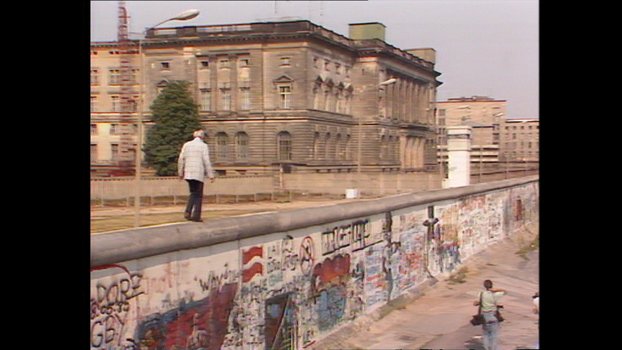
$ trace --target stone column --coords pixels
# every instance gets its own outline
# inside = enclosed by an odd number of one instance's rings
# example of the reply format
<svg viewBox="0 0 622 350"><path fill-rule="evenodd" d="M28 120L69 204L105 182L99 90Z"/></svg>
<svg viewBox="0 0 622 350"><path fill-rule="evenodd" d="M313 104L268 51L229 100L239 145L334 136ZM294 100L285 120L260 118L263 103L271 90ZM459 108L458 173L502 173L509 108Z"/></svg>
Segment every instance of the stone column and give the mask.
<svg viewBox="0 0 622 350"><path fill-rule="evenodd" d="M419 155L418 157L419 149L419 137L414 136L416 137L413 137L412 147L410 155L410 163L414 169L419 168Z"/></svg>
<svg viewBox="0 0 622 350"><path fill-rule="evenodd" d="M471 142L471 126L448 126L447 129L448 166L448 178L447 183L442 187L447 188L467 186L470 184L470 164Z"/></svg>
<svg viewBox="0 0 622 350"><path fill-rule="evenodd" d="M210 79L211 105L211 109L210 113L214 116L219 109L219 102L220 92L218 84L218 56L210 55L208 58L208 64L210 67L210 75L211 73Z"/></svg>
<svg viewBox="0 0 622 350"><path fill-rule="evenodd" d="M419 168L424 169L425 167L425 138L421 137L420 139L419 137L419 153L418 151L417 156L419 159Z"/></svg>
<svg viewBox="0 0 622 350"><path fill-rule="evenodd" d="M239 95L238 92L238 57L235 55L229 55L228 57L230 64L230 73L229 77L230 91L230 100L231 98L230 107L230 111L233 112L238 111Z"/></svg>
<svg viewBox="0 0 622 350"><path fill-rule="evenodd" d="M414 160L413 162L414 156L413 158L414 152L414 146L413 148L414 141L414 137L410 136L409 135L407 141L406 150L407 154L406 159L407 168L411 169L414 168Z"/></svg>

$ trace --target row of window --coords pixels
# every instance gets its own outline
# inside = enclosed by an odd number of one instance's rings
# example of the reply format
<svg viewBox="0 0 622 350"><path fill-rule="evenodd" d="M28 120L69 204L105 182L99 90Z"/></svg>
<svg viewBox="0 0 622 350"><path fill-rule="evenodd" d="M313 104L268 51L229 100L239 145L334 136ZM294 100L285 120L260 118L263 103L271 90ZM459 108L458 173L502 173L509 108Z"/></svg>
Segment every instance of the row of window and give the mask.
<svg viewBox="0 0 622 350"><path fill-rule="evenodd" d="M314 109L347 114L351 114L351 106L352 94L339 88L329 87L323 88L319 85L313 90L314 98L313 107ZM278 108L283 109L288 109L292 108L292 84L277 85L278 104ZM219 110L226 111L231 110L231 103L232 99L230 87L223 87L218 90ZM213 111L212 100L212 89L204 88L199 91L199 105L201 111ZM239 89L239 92L240 110L249 110L251 107L251 88L247 86Z"/></svg>
<svg viewBox="0 0 622 350"><path fill-rule="evenodd" d="M520 144L520 148L525 148L526 145L530 150L534 144L535 143L529 142L523 142L521 141L520 143L516 142L507 142L505 143L506 147L510 149L514 148L518 148ZM536 147L534 148L538 148L537 144L535 144Z"/></svg>
<svg viewBox="0 0 622 350"><path fill-rule="evenodd" d="M505 130L507 131L512 130L519 130L519 126L505 126ZM445 125L446 119L444 118L439 118L438 121L438 125ZM528 130L533 130L534 125L529 125L527 129ZM497 131L498 126L497 124L493 124L493 129ZM525 130L525 126L520 126L520 130ZM539 126L537 124L534 129L539 130ZM463 121L465 120L467 119L463 119Z"/></svg>
<svg viewBox="0 0 622 350"><path fill-rule="evenodd" d="M322 59L314 56L313 60L313 64L314 68L319 68L323 67L324 71L331 71L333 66L336 74L339 75L343 74L347 77L349 77L351 71L351 67L347 66L343 66L342 64L326 59ZM279 59L279 67L287 67L291 66L292 56L280 56ZM218 68L221 69L230 68L230 59L220 59L218 62ZM238 58L238 67L250 67L250 58ZM208 69L210 66L210 62L207 60L201 60L199 63L199 69Z"/></svg>
<svg viewBox="0 0 622 350"><path fill-rule="evenodd" d="M512 133L510 134L506 134L507 136L507 138L512 138L510 139L515 140L518 138L525 139L525 138L530 139L537 138L538 134L527 134L529 133L523 134Z"/></svg>
<svg viewBox="0 0 622 350"><path fill-rule="evenodd" d="M506 155L513 159L517 159L516 158L525 156L530 157L537 157L539 154L539 152L535 151L526 151L522 152L518 151L513 151L511 152L505 152Z"/></svg>
<svg viewBox="0 0 622 350"><path fill-rule="evenodd" d="M122 112L122 98L118 95L111 95L110 98L111 103L109 112ZM139 96L131 96L127 101L128 104L127 109L128 112L138 112ZM98 96L90 96L90 108L91 112L100 112L99 104L99 100Z"/></svg>
<svg viewBox="0 0 622 350"><path fill-rule="evenodd" d="M506 125L505 130L518 130L519 128L518 126L507 126ZM534 126L533 125L529 125L528 128L528 130L532 130ZM525 126L520 126L520 131L521 130L525 130ZM539 130L539 125L535 125L535 129L538 130Z"/></svg>
<svg viewBox="0 0 622 350"><path fill-rule="evenodd" d="M229 59L225 58L224 59L220 59L217 64L219 69L227 69L231 68L231 62ZM250 67L250 59L248 58L238 58L237 63L238 61L238 67L242 68L246 67ZM201 70L208 69L211 67L209 60L200 60L198 64L198 68Z"/></svg>
<svg viewBox="0 0 622 350"><path fill-rule="evenodd" d="M351 114L351 104L352 94L339 89L323 90L321 94L319 89L314 89L314 109L322 110L346 114ZM279 85L277 93L278 95L278 108L283 109L288 109L292 108L292 89L291 85ZM203 88L199 90L199 99L198 104L201 112L213 111L212 89L208 88ZM225 87L218 90L218 95L219 103L218 110L223 111L230 111L232 108L232 94L230 88ZM251 90L249 87L239 88L239 110L250 110L251 106ZM110 95L111 107L109 112L122 112L121 97L118 95ZM134 96L128 100L129 105L128 111L133 112L137 112L139 96ZM98 96L91 96L91 112L100 112Z"/></svg>
<svg viewBox="0 0 622 350"><path fill-rule="evenodd" d="M122 133L122 124L113 123L111 125L110 123L109 135L121 135ZM97 124L90 124L90 131L91 135L98 135L98 129ZM133 134L136 134L138 129L138 125L136 124L132 124L130 129L129 132Z"/></svg>
<svg viewBox="0 0 622 350"><path fill-rule="evenodd" d="M213 157L215 161L223 161L228 159L229 147L229 137L225 132L220 132L215 135L214 152ZM235 159L239 161L243 161L248 159L249 153L249 139L248 135L244 132L239 132L235 134L234 140L235 144L234 151Z"/></svg>
<svg viewBox="0 0 622 350"><path fill-rule="evenodd" d="M313 57L313 64L315 68L320 68L320 61L323 60L323 67L325 71L331 71L331 65L334 65L336 75L345 74L346 78L350 76L351 67L347 66L343 66L339 63L331 61L327 59L321 59L317 57ZM118 85L122 83L121 78L121 71L119 67L108 68L108 84L113 85ZM93 68L90 70L91 82L92 85L100 85L100 81L99 77L100 73L100 68ZM232 66L230 60L225 58L218 60L218 69L228 69ZM291 66L291 56L282 56L279 60L279 67L287 67ZM171 61L160 61L158 63L160 71L170 71L171 67ZM138 84L137 74L139 70L133 67L129 78L131 84ZM250 58L239 58L237 61L240 68L250 67ZM210 69L210 62L207 60L200 60L197 67L201 70Z"/></svg>
<svg viewBox="0 0 622 350"><path fill-rule="evenodd" d="M111 150L111 156L110 161L115 162L121 159L120 156L120 145L116 143L110 144ZM95 162L100 161L98 154L98 144L90 144L90 154L91 162ZM136 150L136 145L135 143L129 151L129 156L130 160L135 160Z"/></svg>
<svg viewBox="0 0 622 350"><path fill-rule="evenodd" d="M313 57L313 64L314 68L323 68L324 71L331 71L331 66L334 66L335 73L338 75L344 74L346 77L350 77L351 67L341 65L340 63L334 62L328 59L322 59L318 57Z"/></svg>
<svg viewBox="0 0 622 350"><path fill-rule="evenodd" d="M339 86L329 86L325 84L316 84L313 89L313 109L346 114L351 114L351 107L352 95L351 91L346 90Z"/></svg>
<svg viewBox="0 0 622 350"><path fill-rule="evenodd" d="M351 136L347 135L343 138L341 134L337 134L333 137L331 133L327 133L322 136L316 132L313 144L313 159L318 160L324 159L345 160L349 160L353 159L351 146ZM250 146L248 134L244 132L237 132L233 138L233 143L231 143L231 139L227 133L223 132L219 132L214 135L213 148L213 161L225 161L229 160L229 155L232 151L235 161L247 161L249 158L249 148ZM277 134L277 159L281 161L292 161L292 137L290 133L286 131L282 131ZM399 138L387 137L383 137L381 141L380 159L396 159L399 145ZM118 160L119 152L119 144L112 142L111 147L112 160ZM91 144L91 156L92 160L97 160L97 144ZM111 132L117 128L119 124L111 124ZM91 132L96 129L95 124L91 124Z"/></svg>
<svg viewBox="0 0 622 350"><path fill-rule="evenodd" d="M122 82L121 68L109 68L108 71L108 85L120 85ZM101 85L100 79L99 70L100 69L94 68L90 70L90 77L91 85ZM134 85L139 83L137 75L139 70L132 68L128 77L130 84Z"/></svg>
<svg viewBox="0 0 622 350"><path fill-rule="evenodd" d="M330 133L321 134L317 131L314 136L313 147L313 159L318 160L324 159L343 160L352 160L351 136L347 135L343 136L339 133L334 136ZM229 135L224 132L219 132L214 135L214 147L213 156L215 161L226 161L231 150L231 146L234 146L233 153L236 161L243 161L248 160L249 151L249 137L247 133L243 132L236 133L231 144ZM277 159L281 161L287 161L292 160L292 137L290 133L286 131L282 131L277 134ZM381 140L380 159L397 159L397 154L399 147L399 137L387 137L383 136Z"/></svg>

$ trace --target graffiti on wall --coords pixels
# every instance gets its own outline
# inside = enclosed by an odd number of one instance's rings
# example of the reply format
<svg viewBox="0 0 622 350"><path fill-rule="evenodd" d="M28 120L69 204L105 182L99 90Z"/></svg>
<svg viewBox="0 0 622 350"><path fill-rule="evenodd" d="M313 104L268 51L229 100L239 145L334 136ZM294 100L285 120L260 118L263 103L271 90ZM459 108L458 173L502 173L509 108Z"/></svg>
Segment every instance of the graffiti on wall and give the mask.
<svg viewBox="0 0 622 350"><path fill-rule="evenodd" d="M131 316L132 311L132 306L137 300L139 296L144 294L142 283L143 274L139 272L131 272L125 267L121 265L110 265L106 268L123 270L123 273L107 281L97 281L94 292L91 296L90 305L91 331L91 349L125 349L136 345L134 338L124 336L128 330L127 326Z"/></svg>
<svg viewBox="0 0 622 350"><path fill-rule="evenodd" d="M524 223L531 222L533 214L537 212L538 202L538 198L537 188L535 185L525 186L510 189L510 208L507 210L511 211L510 229L513 230L524 225Z"/></svg>
<svg viewBox="0 0 622 350"><path fill-rule="evenodd" d="M378 243L379 239L373 236L370 223L368 219L363 220L358 220L352 223L344 225L336 226L321 233L321 251L322 255L330 255L342 249L350 249L353 251L364 249L373 244Z"/></svg>

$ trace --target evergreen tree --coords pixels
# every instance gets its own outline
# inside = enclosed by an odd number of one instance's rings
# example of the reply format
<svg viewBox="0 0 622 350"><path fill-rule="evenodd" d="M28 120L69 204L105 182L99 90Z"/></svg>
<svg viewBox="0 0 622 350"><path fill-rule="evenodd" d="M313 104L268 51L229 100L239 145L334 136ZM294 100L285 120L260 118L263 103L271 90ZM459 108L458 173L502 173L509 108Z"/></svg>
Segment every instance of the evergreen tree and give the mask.
<svg viewBox="0 0 622 350"><path fill-rule="evenodd" d="M150 107L153 116L154 124L147 133L144 149L146 163L155 169L158 176L172 176L177 175L177 160L183 144L192 139L192 132L201 128L199 120L198 108L189 92L189 83L185 81L175 81L169 83L158 96Z"/></svg>

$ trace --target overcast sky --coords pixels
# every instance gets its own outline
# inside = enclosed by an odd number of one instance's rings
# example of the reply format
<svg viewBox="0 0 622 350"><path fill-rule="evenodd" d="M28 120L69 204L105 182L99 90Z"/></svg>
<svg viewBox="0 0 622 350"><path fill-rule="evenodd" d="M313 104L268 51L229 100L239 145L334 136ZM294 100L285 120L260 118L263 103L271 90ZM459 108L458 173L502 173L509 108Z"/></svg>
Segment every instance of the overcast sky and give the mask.
<svg viewBox="0 0 622 350"><path fill-rule="evenodd" d="M368 1L125 1L130 17L130 32L140 33L145 29L188 9L197 9L201 12L199 16L189 21L174 21L165 23L161 27L242 23L284 19L305 19L348 37L348 23L379 22L386 26L385 41L399 49L424 48L435 48L437 56L435 70L442 74L437 78L444 83L438 88L438 99L478 95L507 100L508 118L539 118L539 1L535 0L372 0ZM116 41L118 1L91 1L91 41ZM138 33L130 38L139 38Z"/></svg>

